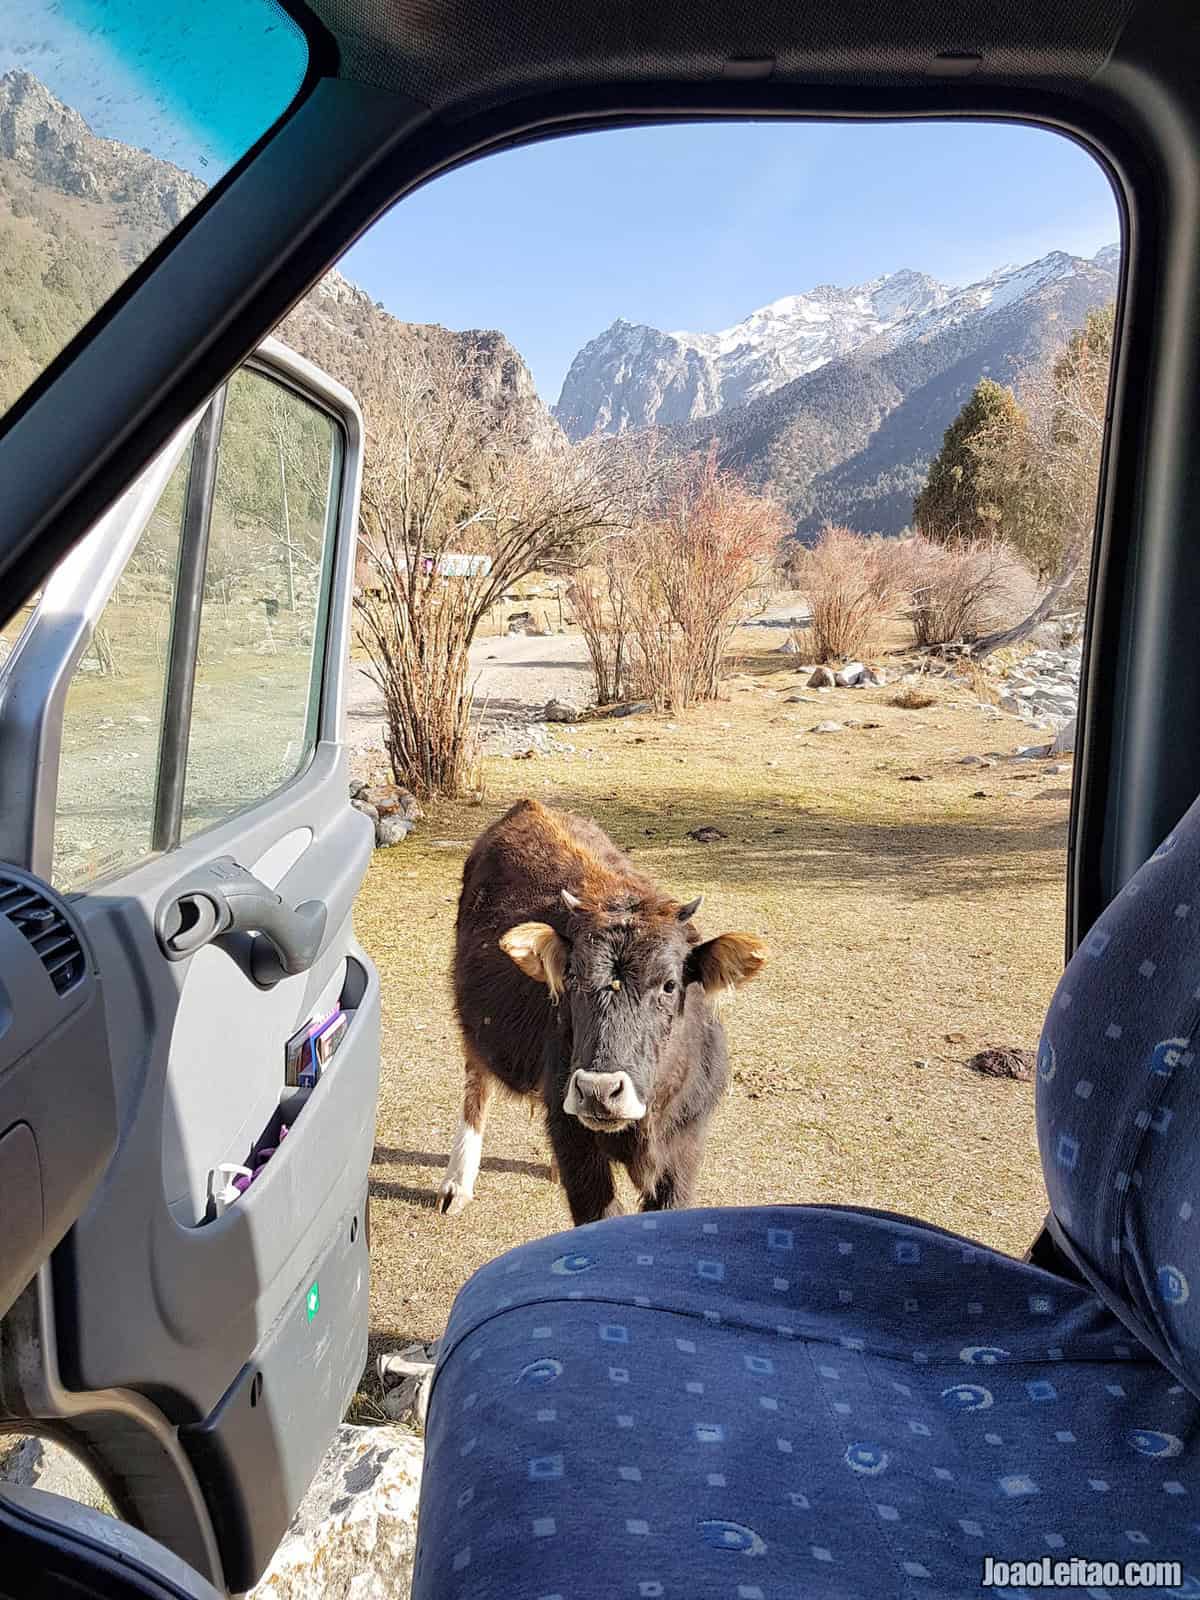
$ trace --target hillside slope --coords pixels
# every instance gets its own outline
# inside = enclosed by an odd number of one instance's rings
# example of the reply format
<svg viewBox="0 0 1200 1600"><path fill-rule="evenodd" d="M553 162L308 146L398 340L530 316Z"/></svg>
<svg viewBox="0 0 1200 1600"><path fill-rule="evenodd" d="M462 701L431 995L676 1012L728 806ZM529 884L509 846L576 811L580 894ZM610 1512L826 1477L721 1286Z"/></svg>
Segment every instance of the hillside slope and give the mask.
<svg viewBox="0 0 1200 1600"><path fill-rule="evenodd" d="M697 449L715 441L722 463L745 473L753 484L777 494L803 536L812 534L826 521L843 523L862 532L897 533L911 520L912 503L945 430L982 376L1018 385L1022 367L1065 340L1090 309L1114 298L1114 271L1093 262L1077 262L1074 271L1048 279L1018 300L984 316L972 315L899 344L882 338L743 407L729 409L671 434Z"/></svg>
<svg viewBox="0 0 1200 1600"><path fill-rule="evenodd" d="M59 101L32 73L14 70L0 78L0 409L8 407L206 191L198 179L145 152L92 134L82 116ZM381 333L428 343L465 346L474 352L481 382L500 411L516 408L526 435L544 444L562 439L522 359L500 332L472 330L454 334L441 327L400 322L339 273L331 272L297 305L277 331L280 337L353 390L358 390L372 343Z"/></svg>

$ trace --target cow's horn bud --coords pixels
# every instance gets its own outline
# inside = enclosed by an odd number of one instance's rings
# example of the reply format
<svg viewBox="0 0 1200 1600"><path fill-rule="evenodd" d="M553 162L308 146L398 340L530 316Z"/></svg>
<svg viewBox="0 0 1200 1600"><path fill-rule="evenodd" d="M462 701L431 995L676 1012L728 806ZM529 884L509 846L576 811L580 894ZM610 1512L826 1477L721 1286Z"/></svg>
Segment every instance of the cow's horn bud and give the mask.
<svg viewBox="0 0 1200 1600"><path fill-rule="evenodd" d="M564 889L561 892L561 898L569 910L576 911L581 908L582 902L568 890Z"/></svg>

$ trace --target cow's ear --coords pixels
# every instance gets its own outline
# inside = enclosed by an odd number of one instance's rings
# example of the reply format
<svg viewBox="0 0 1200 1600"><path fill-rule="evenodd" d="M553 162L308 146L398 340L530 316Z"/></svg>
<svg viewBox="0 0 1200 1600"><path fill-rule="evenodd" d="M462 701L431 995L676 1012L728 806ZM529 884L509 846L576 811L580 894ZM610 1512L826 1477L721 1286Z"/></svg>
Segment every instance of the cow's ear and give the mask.
<svg viewBox="0 0 1200 1600"><path fill-rule="evenodd" d="M701 983L709 999L718 1002L755 977L765 963L767 952L764 943L753 934L731 931L695 946L687 957L687 979Z"/></svg>
<svg viewBox="0 0 1200 1600"><path fill-rule="evenodd" d="M527 922L510 929L499 940L499 947L531 978L546 984L554 1001L561 995L564 985L568 947L565 940L548 924L537 922Z"/></svg>

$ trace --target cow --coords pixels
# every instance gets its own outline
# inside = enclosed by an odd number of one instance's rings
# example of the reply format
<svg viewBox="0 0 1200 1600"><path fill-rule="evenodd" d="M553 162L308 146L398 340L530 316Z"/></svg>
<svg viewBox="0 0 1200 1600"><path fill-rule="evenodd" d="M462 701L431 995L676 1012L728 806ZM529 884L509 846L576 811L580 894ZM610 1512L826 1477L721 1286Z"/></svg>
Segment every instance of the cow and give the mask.
<svg viewBox="0 0 1200 1600"><path fill-rule="evenodd" d="M759 972L767 955L758 937L736 931L705 940L692 922L703 896L680 904L639 871L593 821L527 800L520 801L478 837L465 864L458 909L453 974L455 1004L465 1052L465 1100L438 1203L443 1214L457 1215L473 1197L489 1105L497 1088L543 1100L553 1159L576 1226L618 1213L613 1164L625 1166L646 1210L687 1206L694 1194L708 1122L728 1083L727 1048L716 1004Z"/></svg>

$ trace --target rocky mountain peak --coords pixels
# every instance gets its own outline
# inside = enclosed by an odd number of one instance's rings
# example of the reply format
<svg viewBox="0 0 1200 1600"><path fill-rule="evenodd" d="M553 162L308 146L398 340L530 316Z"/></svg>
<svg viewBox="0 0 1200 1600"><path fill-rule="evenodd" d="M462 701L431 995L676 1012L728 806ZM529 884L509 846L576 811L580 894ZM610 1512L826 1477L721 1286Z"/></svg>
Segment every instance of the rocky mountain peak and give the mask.
<svg viewBox="0 0 1200 1600"><path fill-rule="evenodd" d="M571 365L554 414L572 440L594 433L695 422L705 416L758 401L798 379L857 351L878 350L930 335L971 317L990 315L1057 280L1096 271L1108 273L1120 252L1113 246L1090 263L1058 250L1030 264L1000 268L976 283L958 289L910 266L849 287L826 283L773 300L734 325L714 333L670 332L619 320L582 348Z"/></svg>

